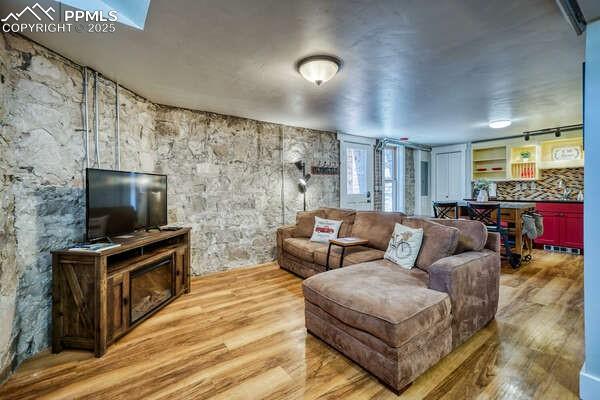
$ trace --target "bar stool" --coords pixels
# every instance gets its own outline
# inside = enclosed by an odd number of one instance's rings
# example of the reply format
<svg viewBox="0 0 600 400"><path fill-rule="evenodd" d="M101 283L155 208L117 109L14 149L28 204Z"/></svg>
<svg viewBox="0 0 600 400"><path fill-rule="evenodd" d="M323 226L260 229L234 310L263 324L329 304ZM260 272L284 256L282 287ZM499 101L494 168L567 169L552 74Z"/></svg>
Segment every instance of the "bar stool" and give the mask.
<svg viewBox="0 0 600 400"><path fill-rule="evenodd" d="M483 203L473 202L467 202L468 208L469 219L478 221L483 223L489 232L496 232L501 235L501 239L505 249L505 256L508 260L512 268L516 268L521 265L520 256L512 252L510 242L509 244L508 229L502 226L501 221L501 205L497 202L487 202Z"/></svg>
<svg viewBox="0 0 600 400"><path fill-rule="evenodd" d="M433 206L434 214L435 218L446 219L458 219L459 214L459 210L458 203L454 202L434 201ZM454 212L454 216L452 216L452 212Z"/></svg>

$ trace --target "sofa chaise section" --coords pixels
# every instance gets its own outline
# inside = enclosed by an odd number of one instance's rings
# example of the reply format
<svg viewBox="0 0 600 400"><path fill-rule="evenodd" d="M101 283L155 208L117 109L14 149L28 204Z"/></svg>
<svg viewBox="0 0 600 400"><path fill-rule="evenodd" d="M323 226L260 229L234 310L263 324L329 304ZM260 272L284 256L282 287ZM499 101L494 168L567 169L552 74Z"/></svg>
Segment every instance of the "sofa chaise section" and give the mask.
<svg viewBox="0 0 600 400"><path fill-rule="evenodd" d="M398 266L386 260L379 260L354 265L314 276L305 280L303 286L305 298L305 317L307 330L364 367L381 380L395 389L402 388L411 382L451 351L452 347L450 300L448 294L427 288L428 278L425 272L418 270L398 270Z"/></svg>
<svg viewBox="0 0 600 400"><path fill-rule="evenodd" d="M351 235L369 239L369 244L344 260L344 267L324 272L322 253L326 253L326 244L306 248L310 255L287 252L285 242L300 238L308 241L309 223L300 219L295 226L281 228L277 235L280 266L308 279L303 284L307 330L350 358L398 392L492 320L498 308L500 264L500 237L494 233L488 233L484 225L475 221L410 218L398 213L358 212L347 228ZM423 244L414 268L407 270L381 258L396 222L424 230ZM338 264L331 256L330 265L336 268ZM320 215L328 215L325 211L319 210ZM298 231L298 225L304 223L304 227Z"/></svg>

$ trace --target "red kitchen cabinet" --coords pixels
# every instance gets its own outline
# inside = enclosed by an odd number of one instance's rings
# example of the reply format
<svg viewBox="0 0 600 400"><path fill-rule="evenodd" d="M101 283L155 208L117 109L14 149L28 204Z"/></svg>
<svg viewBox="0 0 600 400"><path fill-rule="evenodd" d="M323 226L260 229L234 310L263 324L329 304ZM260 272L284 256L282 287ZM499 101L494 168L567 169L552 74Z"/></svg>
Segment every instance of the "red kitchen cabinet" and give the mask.
<svg viewBox="0 0 600 400"><path fill-rule="evenodd" d="M539 213L544 217L544 235L535 240L536 244L560 246L583 249L583 204L579 203L545 203L537 203L536 208Z"/></svg>
<svg viewBox="0 0 600 400"><path fill-rule="evenodd" d="M566 214L563 221L562 226L563 231L561 234L562 245L568 247L583 249L583 214Z"/></svg>
<svg viewBox="0 0 600 400"><path fill-rule="evenodd" d="M537 244L550 245L559 245L561 232L561 218L559 214L555 213L543 212L538 210L543 217L544 229L544 234L536 239L535 241Z"/></svg>

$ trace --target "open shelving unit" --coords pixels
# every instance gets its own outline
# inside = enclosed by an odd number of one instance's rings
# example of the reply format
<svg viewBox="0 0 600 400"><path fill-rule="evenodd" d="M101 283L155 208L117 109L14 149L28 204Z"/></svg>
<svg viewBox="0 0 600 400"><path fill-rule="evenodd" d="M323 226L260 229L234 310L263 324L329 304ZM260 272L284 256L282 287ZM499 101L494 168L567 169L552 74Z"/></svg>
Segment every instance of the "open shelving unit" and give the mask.
<svg viewBox="0 0 600 400"><path fill-rule="evenodd" d="M539 167L538 163L539 157L539 146L533 144L531 145L513 146L510 150L511 157L510 158L510 178L513 180L525 181L530 180L535 180L539 178Z"/></svg>
<svg viewBox="0 0 600 400"><path fill-rule="evenodd" d="M473 148L472 155L472 160L473 164L472 169L472 179L475 180L481 179L492 180L505 180L507 176L506 172L507 156L506 146L493 146L495 147Z"/></svg>
<svg viewBox="0 0 600 400"><path fill-rule="evenodd" d="M541 158L540 167L541 169L562 168L575 168L584 166L584 161L583 138L581 137L576 137L559 139L542 142L541 147ZM566 154L570 154L572 157L561 159L560 154L556 153L561 151L566 152Z"/></svg>
<svg viewBox="0 0 600 400"><path fill-rule="evenodd" d="M471 175L472 181L481 180L488 180L493 182L514 181L531 181L540 180L543 169L576 168L584 166L584 157L583 136L581 132L564 132L557 137L551 134L531 138L527 140L516 137L473 143L471 149Z"/></svg>

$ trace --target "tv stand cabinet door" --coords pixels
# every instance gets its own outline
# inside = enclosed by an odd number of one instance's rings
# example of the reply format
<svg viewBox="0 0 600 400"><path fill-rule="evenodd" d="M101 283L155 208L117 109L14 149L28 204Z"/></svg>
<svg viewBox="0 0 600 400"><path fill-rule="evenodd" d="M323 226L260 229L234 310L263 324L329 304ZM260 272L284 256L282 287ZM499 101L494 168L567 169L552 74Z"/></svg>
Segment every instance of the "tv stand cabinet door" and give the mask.
<svg viewBox="0 0 600 400"><path fill-rule="evenodd" d="M188 278L187 273L187 248L183 246L176 248L175 255L175 295L179 295L185 291L187 287L187 282Z"/></svg>
<svg viewBox="0 0 600 400"><path fill-rule="evenodd" d="M108 338L109 342L112 341L127 330L129 325L130 310L129 291L129 273L123 273L112 276L108 280L108 288L107 292L108 304Z"/></svg>

